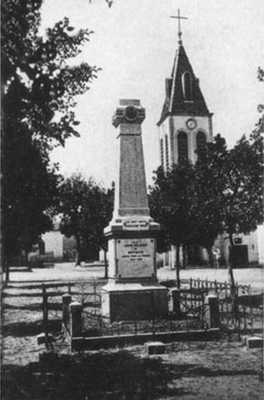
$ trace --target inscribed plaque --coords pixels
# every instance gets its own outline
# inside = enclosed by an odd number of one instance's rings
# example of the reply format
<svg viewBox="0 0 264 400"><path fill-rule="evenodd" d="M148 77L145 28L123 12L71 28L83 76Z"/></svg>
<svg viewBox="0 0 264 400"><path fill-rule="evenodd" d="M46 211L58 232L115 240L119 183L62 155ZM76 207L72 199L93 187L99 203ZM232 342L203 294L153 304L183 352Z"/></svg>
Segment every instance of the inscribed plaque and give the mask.
<svg viewBox="0 0 264 400"><path fill-rule="evenodd" d="M154 239L141 238L137 239L121 239L117 240L117 251L118 271L118 275L122 278L152 277L154 270L154 252L155 246Z"/></svg>

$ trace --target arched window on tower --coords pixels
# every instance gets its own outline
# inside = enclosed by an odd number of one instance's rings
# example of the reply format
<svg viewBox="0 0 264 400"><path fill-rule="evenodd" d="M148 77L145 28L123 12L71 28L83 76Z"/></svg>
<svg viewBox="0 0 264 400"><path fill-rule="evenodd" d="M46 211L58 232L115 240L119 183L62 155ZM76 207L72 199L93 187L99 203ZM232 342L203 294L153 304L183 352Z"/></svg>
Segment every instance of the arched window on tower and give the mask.
<svg viewBox="0 0 264 400"><path fill-rule="evenodd" d="M178 133L177 142L178 140L178 163L182 163L187 161L188 159L188 138L186 132L182 131Z"/></svg>
<svg viewBox="0 0 264 400"><path fill-rule="evenodd" d="M199 156L205 147L206 141L206 136L204 132L200 131L198 131L196 138L197 155Z"/></svg>
<svg viewBox="0 0 264 400"><path fill-rule="evenodd" d="M182 82L184 99L188 101L193 100L193 81L190 72L187 71L183 73L182 78Z"/></svg>

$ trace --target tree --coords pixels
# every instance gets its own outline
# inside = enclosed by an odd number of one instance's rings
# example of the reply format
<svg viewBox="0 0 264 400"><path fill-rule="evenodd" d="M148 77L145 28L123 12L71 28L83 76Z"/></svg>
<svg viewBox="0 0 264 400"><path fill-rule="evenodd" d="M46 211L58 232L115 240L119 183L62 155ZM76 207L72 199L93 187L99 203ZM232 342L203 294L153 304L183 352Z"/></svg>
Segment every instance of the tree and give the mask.
<svg viewBox="0 0 264 400"><path fill-rule="evenodd" d="M2 202L4 263L7 267L10 254L22 249L21 243L26 242L28 248L34 241L36 236L51 226L47 211L51 206L51 200L56 198L54 191L56 183L59 179L56 175L56 167L49 164L49 153L55 146L64 145L68 137L80 135L77 130L78 122L74 113L75 97L88 90L91 82L97 75L98 69L85 63L74 65L73 60L80 52L83 44L90 40L91 30L76 30L70 25L68 18L64 18L47 31L45 37L39 35L41 0L7 0L1 3L2 39L1 55L2 93L2 161L3 181Z"/></svg>
<svg viewBox="0 0 264 400"><path fill-rule="evenodd" d="M26 131L21 135L17 135L11 128L8 133L6 152L6 174L4 182L6 186L5 191L6 195L3 199L2 206L5 211L3 216L4 220L5 251L8 259L22 250L27 254L33 243L37 242L40 234L52 228L51 215L57 200L57 185L60 181L60 177L54 168L49 167L48 161L43 160L37 147L32 145L31 138ZM14 148L18 148L17 157L13 157Z"/></svg>
<svg viewBox="0 0 264 400"><path fill-rule="evenodd" d="M60 204L58 210L61 214L62 218L60 226L61 232L68 236L74 236L76 240L77 253L76 266L87 256L87 250L98 252L101 247L105 247L106 244L102 228L106 227L112 216L113 204L113 189L107 190L95 183L91 177L87 182L81 175L73 175L62 183L60 187Z"/></svg>
<svg viewBox="0 0 264 400"><path fill-rule="evenodd" d="M242 233L247 234L257 229L258 225L263 223L264 219L263 204L263 183L264 175L263 152L264 114L264 105L260 104L257 109L261 114L252 133L248 139L243 135L234 148L230 150L227 163L223 172L226 179L225 187L222 193L223 194L222 203L224 228L228 235L231 248L231 257L229 265L229 270L232 286L234 286L234 280L232 268L234 263L232 252L233 240L234 233ZM264 82L264 69L258 68L258 78L260 82Z"/></svg>
<svg viewBox="0 0 264 400"><path fill-rule="evenodd" d="M152 216L161 223L166 241L179 247L189 244L196 244L206 248L212 263L211 249L218 234L225 232L229 238L232 255L233 235L239 233L247 234L255 230L264 220L262 182L263 184L263 140L259 126L247 140L244 136L232 149L228 150L224 139L218 134L213 141L206 144L198 156L198 160L194 166L187 164L175 166L165 175L161 168L157 171L154 186L151 190L150 199L150 204ZM233 260L231 256L228 268L232 289L235 285L233 271ZM179 283L179 268L177 268L177 279Z"/></svg>
<svg viewBox="0 0 264 400"><path fill-rule="evenodd" d="M225 139L218 134L211 142L207 142L199 153L195 167L195 195L196 193L195 204L196 223L195 230L195 243L207 249L209 260L209 264L213 267L213 261L212 248L218 235L223 232L223 222L221 198L221 194L225 187L225 176L223 173L227 160L228 154Z"/></svg>
<svg viewBox="0 0 264 400"><path fill-rule="evenodd" d="M230 150L226 164L223 172L225 177L225 187L222 193L222 205L224 229L227 232L231 247L230 274L232 285L234 285L234 280L232 271L232 267L234 262L232 255L233 237L234 233L240 233L247 234L257 229L258 224L262 224L264 219L263 208L263 194L262 190L263 178L263 139L259 133L255 133L248 139L242 137L238 142L234 148Z"/></svg>
<svg viewBox="0 0 264 400"><path fill-rule="evenodd" d="M150 211L153 218L160 223L166 239L165 242L176 246L176 270L177 286L180 287L179 267L180 269L179 254L180 246L184 246L193 243L195 223L196 218L194 213L195 209L193 200L195 197L194 174L194 170L192 165L188 163L178 165L174 165L171 170L165 174L161 167L155 172L154 185L150 190Z"/></svg>

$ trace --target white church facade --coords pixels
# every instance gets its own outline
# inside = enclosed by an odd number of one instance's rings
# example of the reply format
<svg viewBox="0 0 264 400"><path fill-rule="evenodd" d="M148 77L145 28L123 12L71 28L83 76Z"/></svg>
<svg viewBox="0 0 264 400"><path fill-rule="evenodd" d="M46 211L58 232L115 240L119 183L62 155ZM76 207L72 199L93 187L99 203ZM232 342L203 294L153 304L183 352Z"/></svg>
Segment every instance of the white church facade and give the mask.
<svg viewBox="0 0 264 400"><path fill-rule="evenodd" d="M213 128L212 119L213 115L209 110L199 85L199 81L194 72L182 42L180 28L179 35L178 47L174 58L171 76L165 80L165 98L160 118L157 124L159 129L160 159L160 164L165 172L174 165L186 160L196 163L197 155L200 146L212 139L213 135ZM236 259L240 265L255 264L259 262L257 232L247 235L238 235L234 240L236 248ZM215 246L221 251L221 260L227 264L229 256L229 242L225 237L225 235L221 235L216 241ZM206 250L200 249L201 262L207 261L208 257ZM175 263L175 249L173 246L169 256L171 265Z"/></svg>

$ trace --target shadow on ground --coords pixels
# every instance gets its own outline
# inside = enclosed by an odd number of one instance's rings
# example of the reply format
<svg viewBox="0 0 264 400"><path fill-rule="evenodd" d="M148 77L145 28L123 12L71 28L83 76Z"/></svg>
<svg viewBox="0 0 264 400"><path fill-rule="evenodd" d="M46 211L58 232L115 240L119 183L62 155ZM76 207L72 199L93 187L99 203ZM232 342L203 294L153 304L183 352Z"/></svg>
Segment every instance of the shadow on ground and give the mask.
<svg viewBox="0 0 264 400"><path fill-rule="evenodd" d="M31 363L24 367L20 366L8 365L4 368L2 375L4 392L1 397L6 400L20 400L29 399L40 400L45 399L68 400L151 400L163 398L177 398L188 394L195 395L194 389L184 387L181 378L199 378L206 377L243 376L256 375L256 369L211 369L198 364L190 363L182 363L173 364L162 361L160 357L149 358L133 354L125 349L120 351L79 354L64 354L59 356L54 353L44 354L37 363Z"/></svg>
<svg viewBox="0 0 264 400"><path fill-rule="evenodd" d="M3 372L3 379L5 391L2 399L9 400L22 400L30 398L36 400L46 399L67 400L131 400L152 400L157 399L161 396L177 396L190 393L178 386L172 384L177 375L174 370L175 368L162 362L159 358L148 359L133 355L127 351L123 350L115 353L109 353L78 355L64 355L59 358L55 356L50 360L42 360L38 363L32 363L25 367L7 366Z"/></svg>
<svg viewBox="0 0 264 400"><path fill-rule="evenodd" d="M33 322L17 322L9 323L5 325L3 335L4 337L8 336L19 337L29 336L33 336L37 335L43 331L43 321L41 320L37 320ZM61 320L58 319L48 320L48 331L54 332L58 332L61 328Z"/></svg>

